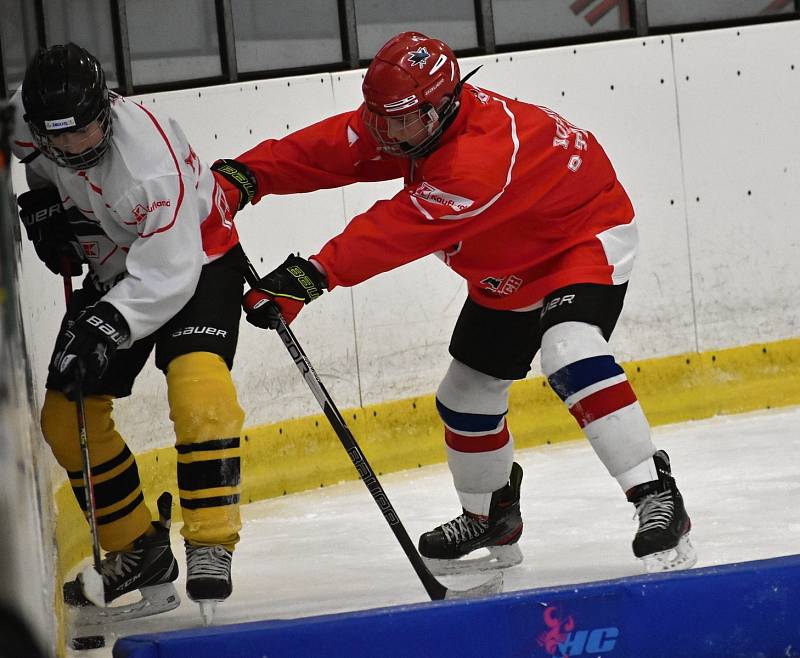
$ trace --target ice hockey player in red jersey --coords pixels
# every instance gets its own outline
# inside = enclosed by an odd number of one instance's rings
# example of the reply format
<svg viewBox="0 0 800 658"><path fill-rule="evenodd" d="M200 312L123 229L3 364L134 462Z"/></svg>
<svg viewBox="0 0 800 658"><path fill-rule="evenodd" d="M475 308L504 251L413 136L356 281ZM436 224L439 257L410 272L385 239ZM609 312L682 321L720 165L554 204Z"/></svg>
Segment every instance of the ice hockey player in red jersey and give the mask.
<svg viewBox="0 0 800 658"><path fill-rule="evenodd" d="M112 421L113 399L130 395L133 383L155 348L156 364L166 375L170 410L176 436L178 484L187 557L187 593L206 613L231 594L231 559L241 525L239 515L240 477L239 437L244 418L230 374L238 336L245 261L225 198L209 167L200 162L177 123L109 91L99 61L84 49L72 43L41 50L31 59L21 88L11 100L20 118L11 148L25 164L30 190L19 196L20 216L37 253L52 272L79 275L86 263L89 274L71 297L51 359L41 420L43 433L60 465L66 470L80 506L86 510L74 396L79 386L83 395L100 545L107 551L100 566L107 603L130 591L141 590L141 602L93 610L77 580L65 584L65 600L81 608L80 624L156 613L180 603L172 584L179 574L165 522L153 522L144 501L136 460Z"/></svg>
<svg viewBox="0 0 800 658"><path fill-rule="evenodd" d="M656 451L642 407L607 343L621 311L638 244L634 209L609 160L592 133L574 125L553 110L512 99L467 83L450 48L444 42L410 31L394 37L381 48L367 70L363 84L364 103L357 109L322 121L280 139L268 139L235 159L213 164L227 179L226 191L239 208L268 194L289 194L370 181L404 178L403 190L350 220L346 228L308 259L292 255L244 297L248 320L259 327L274 326L276 309L289 322L324 290L356 283L433 253L468 282L468 295L451 337L450 352L453 358L435 397L443 424L448 461L463 513L420 537L419 549L436 573L509 566L523 559L517 543L524 527L520 511L521 468L513 460L513 438L506 421L511 381L524 378L536 353L541 351L541 366L550 383L584 431L599 458L634 505L640 522L632 547L648 571L690 567L696 559L689 540L690 523L664 451ZM487 557L471 558L467 555L478 548L489 548Z"/></svg>

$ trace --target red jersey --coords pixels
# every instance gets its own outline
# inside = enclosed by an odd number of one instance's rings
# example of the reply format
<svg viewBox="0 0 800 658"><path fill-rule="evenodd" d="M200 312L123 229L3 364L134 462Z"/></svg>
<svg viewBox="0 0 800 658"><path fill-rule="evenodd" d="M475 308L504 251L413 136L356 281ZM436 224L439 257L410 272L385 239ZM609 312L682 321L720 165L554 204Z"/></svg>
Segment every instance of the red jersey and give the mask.
<svg viewBox="0 0 800 658"><path fill-rule="evenodd" d="M590 132L576 127L549 109L511 99L467 84L462 94L460 111L430 156L417 160L382 155L363 123L360 109L323 120L278 140L267 140L236 159L250 167L258 180L258 199L265 194L288 194L342 186L356 182L404 178L404 189L354 218L312 258L325 267L329 288L353 285L433 252L468 282L470 296L481 305L497 309L520 309L532 306L555 289L574 283L619 284L629 279L637 244L633 207L602 147Z"/></svg>

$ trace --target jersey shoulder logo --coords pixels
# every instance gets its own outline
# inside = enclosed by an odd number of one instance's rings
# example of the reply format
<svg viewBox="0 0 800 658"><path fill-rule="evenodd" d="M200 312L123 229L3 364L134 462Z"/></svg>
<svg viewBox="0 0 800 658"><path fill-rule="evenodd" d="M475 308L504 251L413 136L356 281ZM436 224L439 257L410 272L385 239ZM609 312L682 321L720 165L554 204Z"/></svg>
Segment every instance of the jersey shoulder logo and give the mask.
<svg viewBox="0 0 800 658"><path fill-rule="evenodd" d="M427 61L430 57L430 54L426 47L422 46L415 51L408 54L408 60L411 64L412 67L417 66L421 69L423 69Z"/></svg>
<svg viewBox="0 0 800 658"><path fill-rule="evenodd" d="M170 207L172 202L168 199L163 199L154 201L147 205L139 204L132 209L134 223L139 224L143 222L147 219L148 214L162 207Z"/></svg>
<svg viewBox="0 0 800 658"><path fill-rule="evenodd" d="M472 94L481 104L486 105L490 99L488 95L481 89L473 85L469 90Z"/></svg>
<svg viewBox="0 0 800 658"><path fill-rule="evenodd" d="M470 207L474 204L474 200L461 196L443 191L426 182L422 182L411 194L418 198L423 199L429 202L450 207L456 211L459 212Z"/></svg>

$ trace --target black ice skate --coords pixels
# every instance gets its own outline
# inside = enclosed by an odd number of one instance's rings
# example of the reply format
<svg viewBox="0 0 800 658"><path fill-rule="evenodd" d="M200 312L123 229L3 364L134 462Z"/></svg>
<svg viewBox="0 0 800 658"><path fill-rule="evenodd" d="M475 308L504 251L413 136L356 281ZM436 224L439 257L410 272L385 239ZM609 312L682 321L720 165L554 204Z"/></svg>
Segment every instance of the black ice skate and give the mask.
<svg viewBox="0 0 800 658"><path fill-rule="evenodd" d="M522 470L518 463L513 463L508 485L493 493L488 517L476 515L464 510L462 514L451 521L421 535L419 542L419 551L432 573L438 575L465 573L513 566L522 562L522 554L517 543L522 533L523 525L519 506ZM487 548L490 555L469 559L459 559L480 548Z"/></svg>
<svg viewBox="0 0 800 658"><path fill-rule="evenodd" d="M632 544L634 555L643 560L647 573L653 573L690 568L696 563L697 555L689 539L691 522L684 506L683 499L671 474L669 457L665 451L659 450L653 457L660 479L638 485L629 490L626 495L629 501L635 505L639 521L639 527Z"/></svg>
<svg viewBox="0 0 800 658"><path fill-rule="evenodd" d="M172 582L178 578L178 565L171 550L169 532L172 496L166 492L157 500L161 519L151 524L155 534L142 536L134 542L130 550L108 552L100 563L100 573L102 577L105 599L107 604L130 592L139 590L142 598L134 603L103 607L95 606L85 597L81 574L74 580L63 584L63 594L65 603L76 610L76 625L83 627L139 618L168 611L178 606L181 601Z"/></svg>
<svg viewBox="0 0 800 658"><path fill-rule="evenodd" d="M223 601L229 597L232 591L231 569L232 553L221 545L205 546L196 546L186 541L187 574L186 589L188 597L199 604L204 623L208 625L212 622L217 602Z"/></svg>

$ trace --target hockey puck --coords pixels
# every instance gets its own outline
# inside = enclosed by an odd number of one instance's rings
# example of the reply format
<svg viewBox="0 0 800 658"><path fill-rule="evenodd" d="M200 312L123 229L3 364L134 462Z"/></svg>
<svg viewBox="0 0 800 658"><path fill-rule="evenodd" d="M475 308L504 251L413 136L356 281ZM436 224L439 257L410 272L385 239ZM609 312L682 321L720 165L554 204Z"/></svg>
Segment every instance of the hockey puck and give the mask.
<svg viewBox="0 0 800 658"><path fill-rule="evenodd" d="M90 636L74 637L71 643L74 650L85 650L101 648L105 646L105 639L103 635L94 635Z"/></svg>

